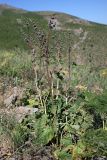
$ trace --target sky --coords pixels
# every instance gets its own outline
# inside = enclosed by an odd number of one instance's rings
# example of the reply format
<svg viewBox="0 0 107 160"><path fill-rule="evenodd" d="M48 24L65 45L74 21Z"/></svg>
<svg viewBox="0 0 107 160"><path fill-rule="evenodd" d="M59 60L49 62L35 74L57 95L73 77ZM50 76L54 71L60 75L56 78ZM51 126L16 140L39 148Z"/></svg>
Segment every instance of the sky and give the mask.
<svg viewBox="0 0 107 160"><path fill-rule="evenodd" d="M79 17L87 20L104 24L107 24L107 0L0 0L0 4L4 3L20 8L31 11L56 11L63 12Z"/></svg>

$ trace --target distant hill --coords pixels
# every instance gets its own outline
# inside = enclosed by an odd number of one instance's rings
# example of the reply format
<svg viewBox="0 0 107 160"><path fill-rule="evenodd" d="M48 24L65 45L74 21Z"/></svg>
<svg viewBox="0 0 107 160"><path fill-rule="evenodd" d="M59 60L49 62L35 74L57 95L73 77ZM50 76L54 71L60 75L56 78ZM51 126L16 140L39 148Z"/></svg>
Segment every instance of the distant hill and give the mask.
<svg viewBox="0 0 107 160"><path fill-rule="evenodd" d="M21 12L25 12L25 10L18 8L12 6L7 4L0 4L0 10L4 11L2 10L8 10L8 9L13 11L17 11L18 13L18 11Z"/></svg>
<svg viewBox="0 0 107 160"><path fill-rule="evenodd" d="M17 47L21 49L27 49L26 43L24 41L21 35L20 30L20 25L17 24L22 20L20 19L22 19L27 17L32 19L39 25L41 29L45 30L47 33L48 29L48 22L51 17L54 16L56 21L56 28L53 33L54 34L58 33L57 34L61 36L65 44L63 47L64 48L62 52L63 54L66 52L68 43L69 42L67 38L70 32L71 34L71 44L73 48L73 53L77 59L78 64L82 60L81 55L85 55L85 54L89 55L92 59L94 58L100 64L107 64L107 26L105 25L95 23L73 16L63 13L45 11L35 12L31 12L20 9L15 8L5 4L6 5L2 4L0 6L0 49L3 50L8 49L6 50L14 49Z"/></svg>

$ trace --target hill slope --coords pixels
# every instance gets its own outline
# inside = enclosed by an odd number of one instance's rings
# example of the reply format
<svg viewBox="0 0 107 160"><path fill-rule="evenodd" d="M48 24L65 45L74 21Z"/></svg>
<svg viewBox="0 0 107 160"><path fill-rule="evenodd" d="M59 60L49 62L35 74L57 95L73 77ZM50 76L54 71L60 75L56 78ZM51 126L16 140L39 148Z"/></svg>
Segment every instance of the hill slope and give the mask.
<svg viewBox="0 0 107 160"><path fill-rule="evenodd" d="M90 22L67 14L55 12L30 12L19 9L14 8L10 6L4 5L0 5L0 49L15 49L13 48L27 49L26 43L24 41L20 33L21 26L17 24L20 23L21 20L25 18L30 18L34 20L39 26L39 27L47 32L48 30L48 25L47 25L50 18L54 15L56 23L56 30L51 34L57 34L57 38L60 35L64 45L63 46L63 51L61 52L65 53L67 49L68 43L68 36L70 32L71 34L71 45L73 49L72 54L74 54L77 62L82 61L81 55L87 55L91 57L91 59L95 59L98 64L103 64L101 65L107 64L107 35L107 26L95 23Z"/></svg>
<svg viewBox="0 0 107 160"><path fill-rule="evenodd" d="M5 5L0 5L0 159L16 159L20 160L33 159L51 159L55 160L88 159L106 159L107 153L107 82L107 26L86 21L63 13L51 12L30 12Z"/></svg>

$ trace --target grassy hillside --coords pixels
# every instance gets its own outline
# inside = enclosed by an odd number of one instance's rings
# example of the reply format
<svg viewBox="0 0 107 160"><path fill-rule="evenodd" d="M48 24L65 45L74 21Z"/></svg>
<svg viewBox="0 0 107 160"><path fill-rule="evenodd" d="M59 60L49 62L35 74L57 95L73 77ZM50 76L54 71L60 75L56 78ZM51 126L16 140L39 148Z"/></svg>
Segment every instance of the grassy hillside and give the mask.
<svg viewBox="0 0 107 160"><path fill-rule="evenodd" d="M23 77L22 75L23 71L26 75L26 71L31 68L31 64L29 60L27 63L29 67L25 64L20 64L25 61L22 55L26 55L26 57L31 57L31 47L25 42L25 38L31 41L32 45L37 51L40 47L37 37L37 33L43 33L47 36L50 32L49 44L49 51L50 57L57 61L57 52L60 52L62 58L64 63L64 67L67 67L68 60L69 48L71 48L71 59L70 61L71 65L76 64L79 68L83 67L90 67L89 72L93 74L100 72L100 70L106 69L107 63L107 26L91 22L81 19L77 17L62 13L54 12L30 12L15 8L5 5L0 5L0 56L1 62L0 69L1 67L0 74L3 75L8 75L14 77L15 75L19 77ZM55 29L50 31L48 25L49 21L54 16L56 25ZM34 22L38 28L38 32L33 29ZM18 67L14 66L18 64L13 62L18 59L18 63L19 63ZM12 57L10 55L12 51ZM6 57L5 54L3 54L6 53ZM23 35L24 32L24 37ZM87 74L88 76L88 71Z"/></svg>
<svg viewBox="0 0 107 160"><path fill-rule="evenodd" d="M95 59L99 66L103 64L103 65L107 63L107 58L106 60L107 54L107 26L86 21L73 16L68 15L63 13L51 12L29 12L12 8L6 7L8 6L5 7L1 5L0 10L1 10L0 17L0 50L12 50L17 48L24 49L29 49L24 41L20 31L22 26L18 24L22 19L26 18L30 18L36 22L34 23L37 23L41 29L42 30L48 31L48 20L54 15L57 20L58 25L57 26L56 30L51 34L56 35L56 40L60 35L60 38L63 42L63 49L62 54L66 54L65 53L68 47L68 39L69 31L71 34L70 40L71 44L71 47L74 48L72 52L73 56L74 57L78 57L78 54L84 62L86 59L82 57L85 57L86 55L90 55ZM79 60L76 58L76 62L77 61Z"/></svg>
<svg viewBox="0 0 107 160"><path fill-rule="evenodd" d="M107 26L86 21L79 18L62 13L52 12L30 12L4 5L0 5L0 159L16 159L20 160L33 159L72 160L94 159L105 159L107 156L107 78Z"/></svg>
<svg viewBox="0 0 107 160"><path fill-rule="evenodd" d="M29 13L19 13L21 12L16 13L12 11L7 9L8 10L3 10L0 16L0 49L13 49L17 47L21 49L26 49L25 43L24 42L21 36L20 29L20 28L17 22L19 18L20 19L24 17L28 17L35 18L35 20L39 21L40 25L41 24L43 23L45 26L45 22L46 23L42 17L37 15L38 14L31 13L27 12Z"/></svg>

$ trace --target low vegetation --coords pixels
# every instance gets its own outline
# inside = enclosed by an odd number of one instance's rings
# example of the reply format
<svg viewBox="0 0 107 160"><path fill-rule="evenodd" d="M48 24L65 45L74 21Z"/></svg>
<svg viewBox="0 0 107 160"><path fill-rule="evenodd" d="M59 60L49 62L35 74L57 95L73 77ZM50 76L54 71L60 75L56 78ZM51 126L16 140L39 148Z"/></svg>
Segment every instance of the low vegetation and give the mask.
<svg viewBox="0 0 107 160"><path fill-rule="evenodd" d="M0 51L0 74L1 78L0 83L0 99L2 96L4 101L8 88L19 87L23 89L23 94L12 101L11 107L5 105L3 100L0 100L0 158L3 159L15 158L19 160L23 158L24 160L29 159L41 159L66 160L89 159L97 157L107 157L107 143L106 145L107 137L107 79L106 56L105 49L106 51L105 43L100 39L101 43L100 46L94 38L97 38L91 34L93 29L99 36L102 31L102 36L104 39L102 28L102 25L95 24L83 25L83 31L78 39L72 31L61 31L55 30L55 26L52 21L55 18L51 18L47 26L46 20L40 18L42 13L38 13L39 18L33 19L29 17L29 13L22 13L28 18L22 17L18 32L20 31L23 43L26 49L17 47L8 50L7 48L3 49L3 44ZM32 114L27 113L20 121L17 121L16 115L11 113L10 111L15 108L19 108L20 106L29 107L33 109L37 108L39 110ZM90 36L87 37L88 31L87 33L86 28L90 28ZM72 24L71 28L83 24ZM44 21L46 25L43 30L42 22ZM3 17L8 11L4 12L1 19L3 20ZM103 55L100 54L101 48L103 48ZM87 47L90 43L90 49ZM83 46L83 52L80 50ZM106 26L103 26L106 30L107 30ZM31 15L36 14L30 13Z"/></svg>

